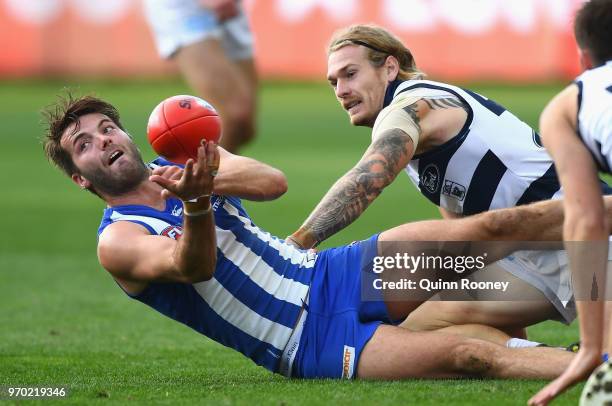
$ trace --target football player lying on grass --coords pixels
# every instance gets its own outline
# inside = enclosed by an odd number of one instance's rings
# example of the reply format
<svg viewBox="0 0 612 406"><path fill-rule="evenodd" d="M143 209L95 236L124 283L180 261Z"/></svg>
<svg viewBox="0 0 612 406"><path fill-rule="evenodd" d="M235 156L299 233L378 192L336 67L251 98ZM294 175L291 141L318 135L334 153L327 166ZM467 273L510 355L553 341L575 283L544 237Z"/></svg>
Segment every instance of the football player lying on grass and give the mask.
<svg viewBox="0 0 612 406"><path fill-rule="evenodd" d="M362 279L372 272L361 264L370 264L384 242L436 240L454 241L501 240L514 241L561 240L562 202L552 201L485 213L461 219L423 221L405 224L352 244L315 253L299 249L267 233L253 223L242 206L240 198L259 200L275 199L287 190L284 173L258 161L230 154L213 143L204 143L198 148L196 160L189 160L183 170L160 158L147 167L131 137L125 131L115 107L91 96L77 99L70 97L48 111L49 128L44 145L46 156L70 177L76 185L93 193L107 205L99 229L98 260L129 296L241 353L267 369L291 377L389 379L472 377L518 378L555 378L567 367L574 354L550 348L512 349L487 341L463 335L460 326L437 332L412 332L390 323L405 318L412 307L380 300L364 301L361 296ZM505 244L507 252L490 253L488 260L495 261L521 245ZM612 215L612 201L606 200L608 215ZM468 243L462 255L470 255ZM469 325L468 334L478 328Z"/></svg>

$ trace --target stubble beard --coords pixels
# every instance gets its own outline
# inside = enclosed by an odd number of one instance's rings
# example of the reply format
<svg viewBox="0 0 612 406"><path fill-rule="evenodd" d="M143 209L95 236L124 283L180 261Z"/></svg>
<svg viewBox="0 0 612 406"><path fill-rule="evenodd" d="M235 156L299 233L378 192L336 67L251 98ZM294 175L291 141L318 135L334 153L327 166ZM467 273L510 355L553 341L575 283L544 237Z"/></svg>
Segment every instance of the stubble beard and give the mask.
<svg viewBox="0 0 612 406"><path fill-rule="evenodd" d="M115 165L122 165L121 170L112 172L97 170L82 170L82 175L90 181L93 189L97 194L107 196L116 197L124 195L136 189L142 182L148 178L149 170L143 161L139 151L135 146L131 145L126 153L130 159L126 161L115 163Z"/></svg>

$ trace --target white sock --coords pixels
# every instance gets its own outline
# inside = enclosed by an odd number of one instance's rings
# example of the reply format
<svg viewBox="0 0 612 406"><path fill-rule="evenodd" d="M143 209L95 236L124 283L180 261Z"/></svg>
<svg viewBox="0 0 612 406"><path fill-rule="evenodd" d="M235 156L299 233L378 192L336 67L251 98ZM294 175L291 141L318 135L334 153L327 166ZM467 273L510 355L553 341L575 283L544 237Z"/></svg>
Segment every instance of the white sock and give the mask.
<svg viewBox="0 0 612 406"><path fill-rule="evenodd" d="M541 345L541 343L524 339L516 338L510 338L506 343L506 347L509 348L521 348L536 347L540 345Z"/></svg>

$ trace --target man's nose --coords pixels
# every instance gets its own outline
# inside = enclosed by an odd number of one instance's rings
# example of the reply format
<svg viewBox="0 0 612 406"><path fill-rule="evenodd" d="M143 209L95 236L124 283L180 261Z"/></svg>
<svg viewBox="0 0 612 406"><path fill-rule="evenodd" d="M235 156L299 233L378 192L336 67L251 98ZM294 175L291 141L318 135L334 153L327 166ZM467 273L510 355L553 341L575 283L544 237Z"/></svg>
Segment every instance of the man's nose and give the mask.
<svg viewBox="0 0 612 406"><path fill-rule="evenodd" d="M345 81L338 80L337 84L336 85L336 96L341 99L349 95L350 93L350 88L343 82Z"/></svg>
<svg viewBox="0 0 612 406"><path fill-rule="evenodd" d="M110 144L112 144L112 141L110 137L104 137L100 136L99 139L99 144L101 148L103 150L109 147Z"/></svg>

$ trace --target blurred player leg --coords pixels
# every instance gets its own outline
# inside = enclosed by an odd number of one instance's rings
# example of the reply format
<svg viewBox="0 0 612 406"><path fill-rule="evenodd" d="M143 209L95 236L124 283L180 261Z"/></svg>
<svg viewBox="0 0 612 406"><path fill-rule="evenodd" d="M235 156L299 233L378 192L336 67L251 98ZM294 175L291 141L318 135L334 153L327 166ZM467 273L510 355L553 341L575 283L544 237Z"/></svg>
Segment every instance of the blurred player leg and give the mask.
<svg viewBox="0 0 612 406"><path fill-rule="evenodd" d="M255 134L256 92L257 82L253 59L247 59L237 62L231 61L226 54L219 39L209 38L184 47L179 50L175 57L180 69L190 86L195 90L197 94L216 106L223 121L223 135L220 145L231 152L235 152L243 145L251 140Z"/></svg>
<svg viewBox="0 0 612 406"><path fill-rule="evenodd" d="M359 378L367 379L441 378L468 377L524 378L528 379L557 377L572 359L573 354L555 349L543 348L510 349L486 341L462 337L458 335L433 332L417 333L393 326L381 325L364 348L359 359L357 374Z"/></svg>
<svg viewBox="0 0 612 406"><path fill-rule="evenodd" d="M255 132L256 98L257 82L253 56L253 37L249 27L248 19L238 3L238 14L221 22L213 10L207 8L198 0L145 0L145 12L153 33L158 51L161 57L175 60L184 77L196 94L213 104L217 109L223 121L223 136L220 145L231 152L236 152L238 148L253 139Z"/></svg>

